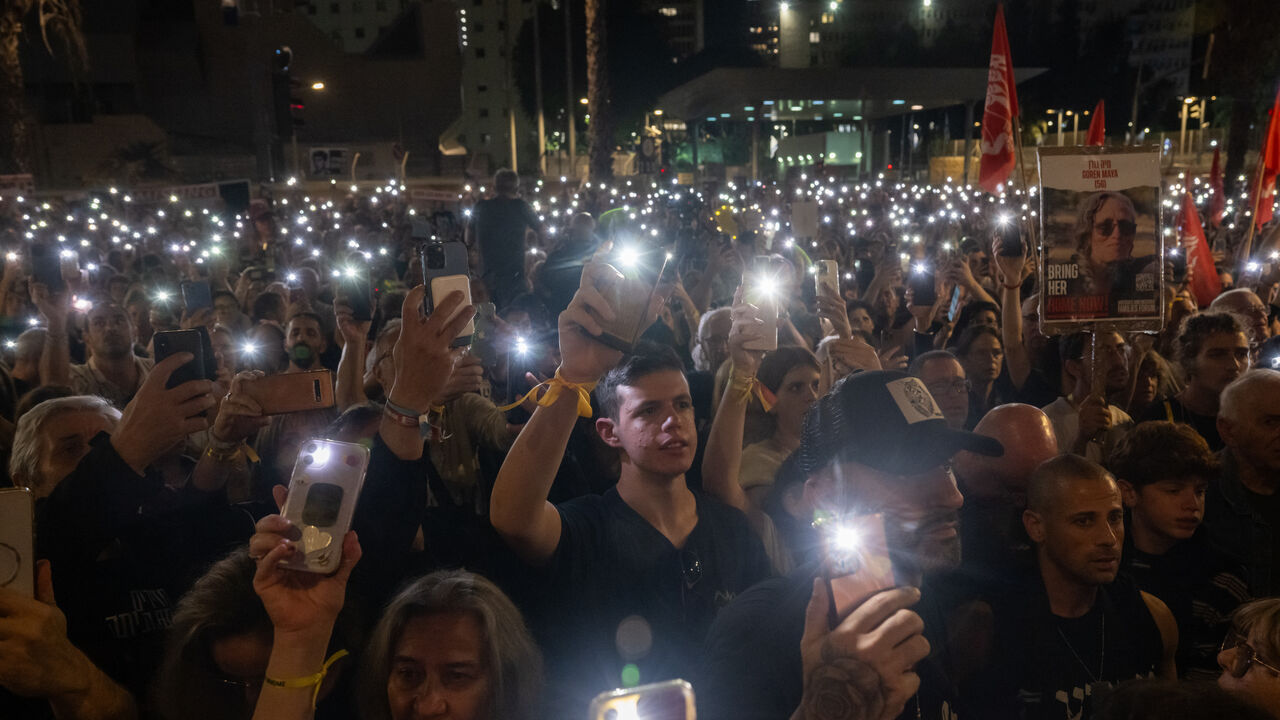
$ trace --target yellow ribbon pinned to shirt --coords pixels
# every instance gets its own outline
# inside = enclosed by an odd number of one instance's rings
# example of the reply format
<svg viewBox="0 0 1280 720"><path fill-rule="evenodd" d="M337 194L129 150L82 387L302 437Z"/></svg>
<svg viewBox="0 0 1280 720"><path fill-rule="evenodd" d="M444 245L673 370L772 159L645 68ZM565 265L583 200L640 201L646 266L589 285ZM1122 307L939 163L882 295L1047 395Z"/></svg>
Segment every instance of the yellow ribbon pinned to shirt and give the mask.
<svg viewBox="0 0 1280 720"><path fill-rule="evenodd" d="M575 391L577 395L577 412L580 417L589 418L593 416L590 400L590 393L596 386L597 382L579 383L571 382L563 378L558 369L555 376L551 379L535 386L526 394L512 403L498 408L499 411L505 412L514 408L535 397L540 390L546 389L546 393L536 400L538 405L548 407L554 404L565 390Z"/></svg>

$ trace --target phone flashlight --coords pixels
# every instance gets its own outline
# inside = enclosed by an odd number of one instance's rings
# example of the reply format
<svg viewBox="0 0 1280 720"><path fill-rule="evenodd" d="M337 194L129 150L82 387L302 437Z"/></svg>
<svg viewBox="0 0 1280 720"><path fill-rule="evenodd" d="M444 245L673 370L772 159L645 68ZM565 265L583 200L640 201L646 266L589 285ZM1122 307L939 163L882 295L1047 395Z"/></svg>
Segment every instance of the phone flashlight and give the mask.
<svg viewBox="0 0 1280 720"><path fill-rule="evenodd" d="M913 265L913 272L920 274L925 274L929 272L929 267L927 263L923 262L918 262Z"/></svg>
<svg viewBox="0 0 1280 720"><path fill-rule="evenodd" d="M92 309L93 304L90 300L85 298L75 297L72 304L74 309L81 312L87 312Z"/></svg>
<svg viewBox="0 0 1280 720"><path fill-rule="evenodd" d="M14 252L9 252L6 256L7 261L12 262L18 260L18 254Z"/></svg>
<svg viewBox="0 0 1280 720"><path fill-rule="evenodd" d="M1247 272L1254 273L1258 272L1261 266L1258 262L1254 261L1247 262L1246 268Z"/></svg>
<svg viewBox="0 0 1280 720"><path fill-rule="evenodd" d="M618 254L618 261L621 266L628 269L634 268L639 262L640 256L638 250L630 246L624 246L619 249Z"/></svg>
<svg viewBox="0 0 1280 720"><path fill-rule="evenodd" d="M167 303L170 298L170 292L163 290L159 290L156 292L155 299L160 303Z"/></svg>
<svg viewBox="0 0 1280 720"><path fill-rule="evenodd" d="M766 274L761 274L757 279L754 288L763 296L769 299L775 298L778 293L778 282L776 277Z"/></svg>
<svg viewBox="0 0 1280 720"><path fill-rule="evenodd" d="M1172 257L1177 257L1180 253L1180 248L1174 247L1169 249L1168 254Z"/></svg>
<svg viewBox="0 0 1280 720"><path fill-rule="evenodd" d="M310 453L303 462L314 468L320 468L327 464L331 455L331 450L329 446L324 444L318 444L312 446Z"/></svg>
<svg viewBox="0 0 1280 720"><path fill-rule="evenodd" d="M1001 225L1005 225L1009 224L1012 220L1012 215L1007 213L1003 213L997 217L997 223Z"/></svg>
<svg viewBox="0 0 1280 720"><path fill-rule="evenodd" d="M286 279L289 284L295 284L298 280L298 276L295 272L291 272L286 275Z"/></svg>
<svg viewBox="0 0 1280 720"><path fill-rule="evenodd" d="M524 356L528 354L529 348L527 341L524 337L517 337L515 343L515 353L519 356Z"/></svg>
<svg viewBox="0 0 1280 720"><path fill-rule="evenodd" d="M256 344L252 343L245 343L241 349L242 354L248 355L252 355L256 353L257 349Z"/></svg>
<svg viewBox="0 0 1280 720"><path fill-rule="evenodd" d="M8 349L15 349L17 344L15 340L10 339L5 341L5 347Z"/></svg>

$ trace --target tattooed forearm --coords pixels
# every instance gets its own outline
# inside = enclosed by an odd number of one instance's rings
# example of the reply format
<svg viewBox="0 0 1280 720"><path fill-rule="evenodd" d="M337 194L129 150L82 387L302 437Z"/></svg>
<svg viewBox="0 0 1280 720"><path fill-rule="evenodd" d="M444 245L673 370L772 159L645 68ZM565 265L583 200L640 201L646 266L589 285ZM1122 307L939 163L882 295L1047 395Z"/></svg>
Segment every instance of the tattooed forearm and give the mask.
<svg viewBox="0 0 1280 720"><path fill-rule="evenodd" d="M872 666L850 657L827 657L824 652L824 663L809 673L800 707L794 716L794 720L874 720L881 717L885 709L887 690L881 678Z"/></svg>

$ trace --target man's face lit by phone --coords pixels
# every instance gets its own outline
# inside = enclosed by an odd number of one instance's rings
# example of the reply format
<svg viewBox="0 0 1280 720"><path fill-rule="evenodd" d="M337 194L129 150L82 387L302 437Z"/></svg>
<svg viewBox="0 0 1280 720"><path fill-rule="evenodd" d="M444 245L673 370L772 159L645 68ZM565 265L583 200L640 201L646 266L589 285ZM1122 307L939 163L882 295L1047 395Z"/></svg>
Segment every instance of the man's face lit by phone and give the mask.
<svg viewBox="0 0 1280 720"><path fill-rule="evenodd" d="M805 486L806 501L818 512L836 516L883 513L887 546L895 566L908 571L930 573L956 568L960 562L959 511L963 500L948 466L940 466L917 475L901 476L886 473L850 460L839 460L810 477Z"/></svg>

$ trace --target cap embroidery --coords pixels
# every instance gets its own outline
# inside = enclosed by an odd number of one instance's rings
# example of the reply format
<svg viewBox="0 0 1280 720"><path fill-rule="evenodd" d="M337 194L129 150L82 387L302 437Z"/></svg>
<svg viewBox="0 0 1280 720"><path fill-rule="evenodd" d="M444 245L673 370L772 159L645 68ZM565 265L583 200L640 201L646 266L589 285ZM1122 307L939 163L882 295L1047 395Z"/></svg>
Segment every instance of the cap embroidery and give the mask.
<svg viewBox="0 0 1280 720"><path fill-rule="evenodd" d="M912 424L922 421L934 419L943 419L943 415L932 397L923 384L918 378L909 377L889 382L886 386L908 424Z"/></svg>

